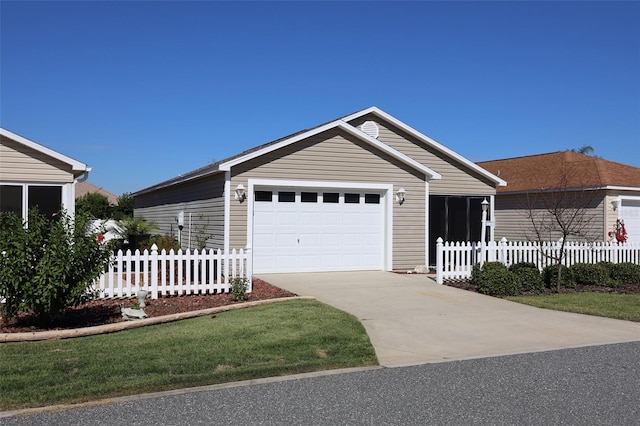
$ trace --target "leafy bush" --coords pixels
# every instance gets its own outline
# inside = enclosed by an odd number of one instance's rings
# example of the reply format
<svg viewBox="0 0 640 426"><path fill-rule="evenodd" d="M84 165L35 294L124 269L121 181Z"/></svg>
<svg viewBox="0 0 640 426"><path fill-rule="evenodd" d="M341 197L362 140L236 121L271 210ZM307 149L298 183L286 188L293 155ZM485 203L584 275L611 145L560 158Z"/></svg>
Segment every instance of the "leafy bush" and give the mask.
<svg viewBox="0 0 640 426"><path fill-rule="evenodd" d="M506 266L499 262L486 262L481 269L474 283L478 288L478 292L493 296L502 296L517 295L522 292L522 283L520 277L514 273L508 270Z"/></svg>
<svg viewBox="0 0 640 426"><path fill-rule="evenodd" d="M75 202L76 204L76 212L80 214L86 214L96 219L109 219L112 215L113 207L106 196L97 192L91 192L77 198Z"/></svg>
<svg viewBox="0 0 640 426"><path fill-rule="evenodd" d="M231 284L231 293L233 300L237 301L241 301L246 299L246 290L247 292L249 282L247 278L236 277L232 279Z"/></svg>
<svg viewBox="0 0 640 426"><path fill-rule="evenodd" d="M569 268L571 272L573 279L577 285L590 285L607 286L609 283L609 274L607 270L603 265L586 263L576 263Z"/></svg>
<svg viewBox="0 0 640 426"><path fill-rule="evenodd" d="M145 240L140 243L140 250L151 250L152 245L155 244L158 248L158 252L160 252L164 249L168 252L173 249L175 252L181 248L179 242L174 236L168 234L166 235L152 235L149 239Z"/></svg>
<svg viewBox="0 0 640 426"><path fill-rule="evenodd" d="M510 266L509 270L515 274L520 278L522 285L522 291L529 292L539 293L545 290L544 282L540 272L535 264L530 262L521 262Z"/></svg>
<svg viewBox="0 0 640 426"><path fill-rule="evenodd" d="M83 302L96 295L89 290L93 280L99 276L108 264L111 253L110 245L99 241L97 232L92 232L91 222L87 214L77 214L74 220L62 212L57 220L49 220L35 209L29 212L28 227L23 223L22 218L12 213L0 213L0 298L6 298L6 303L0 307L6 320L14 317L18 312L31 310L43 320L54 317L66 308Z"/></svg>
<svg viewBox="0 0 640 426"><path fill-rule="evenodd" d="M543 268L542 275L546 288L557 288L558 285L557 280L558 269L558 265L549 265ZM560 287L574 288L575 285L570 268L562 266L561 280Z"/></svg>
<svg viewBox="0 0 640 426"><path fill-rule="evenodd" d="M616 281L622 284L634 284L640 286L640 265L628 262L613 265L611 269L611 278Z"/></svg>

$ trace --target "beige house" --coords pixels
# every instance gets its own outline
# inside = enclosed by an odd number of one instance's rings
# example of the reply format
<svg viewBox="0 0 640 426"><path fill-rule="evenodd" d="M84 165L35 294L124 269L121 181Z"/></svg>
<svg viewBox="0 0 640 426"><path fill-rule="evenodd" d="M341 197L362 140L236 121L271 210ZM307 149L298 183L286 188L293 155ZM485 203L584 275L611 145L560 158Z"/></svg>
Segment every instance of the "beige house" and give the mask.
<svg viewBox="0 0 640 426"><path fill-rule="evenodd" d="M434 263L436 238L479 239L482 199L493 201L497 186L507 184L501 179L376 107L372 107L307 130L291 135L134 193L136 215L159 224L161 233L179 235L182 245L195 247L195 236L208 236L206 247L226 249L247 248L252 252L254 273L365 270L406 270Z"/></svg>
<svg viewBox="0 0 640 426"><path fill-rule="evenodd" d="M494 213L496 222L494 235L496 239L506 238L513 241L532 240L536 239L531 220L526 219L529 210L549 210L549 200L554 201L574 202L570 207L584 206L584 228L579 236L574 236L573 239L597 241L610 241L609 232L613 231L618 219L624 222L629 242L640 242L640 168L570 151L550 153L482 162L478 165L508 181L508 187L501 187L497 189ZM548 240L555 240L561 236L557 232L547 235ZM564 196L556 195L564 192Z"/></svg>
<svg viewBox="0 0 640 426"><path fill-rule="evenodd" d="M70 214L75 213L75 183L86 179L91 168L84 164L0 127L0 211L14 212L26 219L28 210L36 205L45 215L50 216L57 212L61 206Z"/></svg>

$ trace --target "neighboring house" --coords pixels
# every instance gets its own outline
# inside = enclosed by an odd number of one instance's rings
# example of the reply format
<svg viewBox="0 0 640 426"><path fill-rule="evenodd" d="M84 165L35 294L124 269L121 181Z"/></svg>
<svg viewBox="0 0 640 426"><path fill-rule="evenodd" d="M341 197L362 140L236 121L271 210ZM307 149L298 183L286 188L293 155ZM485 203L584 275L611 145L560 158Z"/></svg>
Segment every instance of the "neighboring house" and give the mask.
<svg viewBox="0 0 640 426"><path fill-rule="evenodd" d="M435 263L435 240L439 237L462 240L480 239L481 203L484 198L492 201L498 185L506 185L504 181L376 107L371 107L328 123L277 140L134 193L136 217L143 217L159 225L160 232L177 234L179 213L184 217L184 228L181 233L183 247L190 231L211 234L206 246L214 248L251 248L254 273L318 271L371 270L406 270Z"/></svg>
<svg viewBox="0 0 640 426"><path fill-rule="evenodd" d="M76 186L76 199L90 193L96 193L106 196L110 204L115 205L118 203L118 196L110 192L87 181L78 182Z"/></svg>
<svg viewBox="0 0 640 426"><path fill-rule="evenodd" d="M0 127L0 211L7 211L14 212L26 219L28 210L33 207L37 206L41 212L50 217L59 211L61 205L71 216L75 211L75 183L86 179L91 168L84 164Z"/></svg>
<svg viewBox="0 0 640 426"><path fill-rule="evenodd" d="M614 230L618 218L623 220L627 231L628 241L640 242L640 168L635 167L571 151L563 151L544 154L482 162L478 165L508 181L508 187L498 188L495 205L495 239L504 237L510 240L528 240L535 239L531 221L526 218L530 206L539 209L527 200L539 199L543 192L549 193L559 187L569 195L580 195L581 199L589 201L587 212L591 218L588 229L584 229L587 239L605 241L610 239L609 232Z"/></svg>

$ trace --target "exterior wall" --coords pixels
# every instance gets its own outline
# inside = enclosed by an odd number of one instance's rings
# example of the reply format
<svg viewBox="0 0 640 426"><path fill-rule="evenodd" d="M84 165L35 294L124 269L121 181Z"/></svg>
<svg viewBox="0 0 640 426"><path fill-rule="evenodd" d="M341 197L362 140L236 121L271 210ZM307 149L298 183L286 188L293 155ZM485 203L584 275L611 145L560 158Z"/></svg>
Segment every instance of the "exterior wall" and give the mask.
<svg viewBox="0 0 640 426"><path fill-rule="evenodd" d="M233 167L231 175L231 188L236 188L239 183L248 188L248 179L261 179L336 182L393 184L394 191L403 186L407 192L405 203L401 206L393 202L393 269L412 269L416 266L425 264L425 177L404 164L361 141L339 130L332 130L254 159ZM240 203L232 199L230 222L230 247L244 247L247 242L247 203Z"/></svg>
<svg viewBox="0 0 640 426"><path fill-rule="evenodd" d="M0 135L0 159L2 166L0 169L0 182L26 182L49 183L74 183L74 177L70 165L50 157Z"/></svg>
<svg viewBox="0 0 640 426"><path fill-rule="evenodd" d="M471 170L438 152L424 143L407 134L389 123L385 122L373 115L368 115L349 123L357 128L365 121L374 121L378 124L380 133L378 140L410 157L442 175L442 180L434 180L430 182L430 193L434 195L495 195L495 184L487 180Z"/></svg>
<svg viewBox="0 0 640 426"><path fill-rule="evenodd" d="M531 221L527 216L530 204L538 212L543 212L543 202L539 199L540 195L533 195L528 198L526 194L497 194L495 204L495 239L499 240L503 238L513 241L532 241L537 239ZM587 214L588 220L588 227L582 231L584 237L568 237L572 240L606 241L605 214L607 199L602 191L597 191L589 201ZM560 238L561 234L553 231L545 240L555 240Z"/></svg>
<svg viewBox="0 0 640 426"><path fill-rule="evenodd" d="M210 176L161 189L135 197L135 209L134 216L154 223L159 226L157 234L170 234L177 237L178 233L176 218L180 211L184 211L184 227L182 233L182 248L188 248L189 236L189 214L191 214L191 248L198 248L196 236L206 234L213 235L206 243L206 248L224 248L224 172L216 175Z"/></svg>

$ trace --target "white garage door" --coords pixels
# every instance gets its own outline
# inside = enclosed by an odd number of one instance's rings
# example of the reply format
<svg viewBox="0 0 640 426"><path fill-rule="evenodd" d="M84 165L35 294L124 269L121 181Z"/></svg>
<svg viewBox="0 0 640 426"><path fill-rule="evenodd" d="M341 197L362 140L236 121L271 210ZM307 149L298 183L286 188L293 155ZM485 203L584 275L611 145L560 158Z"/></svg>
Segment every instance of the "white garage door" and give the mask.
<svg viewBox="0 0 640 426"><path fill-rule="evenodd" d="M619 218L623 220L627 231L627 241L636 243L640 242L640 200L622 199L619 209Z"/></svg>
<svg viewBox="0 0 640 426"><path fill-rule="evenodd" d="M383 269L384 221L384 211L381 193L343 190L283 189L266 188L254 191L253 252L253 268L255 273L372 270Z"/></svg>

